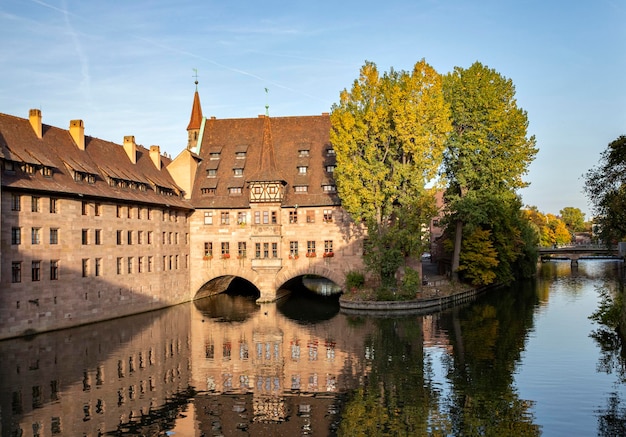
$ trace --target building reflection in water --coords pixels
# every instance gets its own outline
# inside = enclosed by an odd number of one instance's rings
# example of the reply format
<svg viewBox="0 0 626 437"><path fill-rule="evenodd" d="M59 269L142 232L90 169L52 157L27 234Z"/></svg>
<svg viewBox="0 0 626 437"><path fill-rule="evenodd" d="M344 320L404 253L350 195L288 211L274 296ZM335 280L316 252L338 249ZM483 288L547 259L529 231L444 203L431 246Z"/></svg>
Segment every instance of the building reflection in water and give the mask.
<svg viewBox="0 0 626 437"><path fill-rule="evenodd" d="M165 310L38 336L28 339L0 342L1 393L2 435L117 435L156 434L168 430L175 435L234 435L241 431L252 435L329 435L338 423L343 393L361 384L371 364L366 338L377 328L373 320L367 319L354 320L339 314L322 321L303 324L282 314L276 304L257 305L246 298L222 296L191 304L185 304Z"/></svg>

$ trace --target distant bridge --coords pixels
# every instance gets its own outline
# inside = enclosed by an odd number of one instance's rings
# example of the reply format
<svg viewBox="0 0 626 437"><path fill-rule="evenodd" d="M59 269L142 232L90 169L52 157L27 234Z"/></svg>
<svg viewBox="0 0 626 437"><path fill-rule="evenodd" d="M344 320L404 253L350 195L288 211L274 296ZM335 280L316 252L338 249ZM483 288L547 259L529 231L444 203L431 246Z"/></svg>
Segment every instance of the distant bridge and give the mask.
<svg viewBox="0 0 626 437"><path fill-rule="evenodd" d="M617 246L608 247L604 245L570 245L566 246L563 246L547 248L542 247L538 249L539 254L542 261L547 261L555 259L570 259L572 266L576 266L579 259L623 259L623 254L620 254Z"/></svg>

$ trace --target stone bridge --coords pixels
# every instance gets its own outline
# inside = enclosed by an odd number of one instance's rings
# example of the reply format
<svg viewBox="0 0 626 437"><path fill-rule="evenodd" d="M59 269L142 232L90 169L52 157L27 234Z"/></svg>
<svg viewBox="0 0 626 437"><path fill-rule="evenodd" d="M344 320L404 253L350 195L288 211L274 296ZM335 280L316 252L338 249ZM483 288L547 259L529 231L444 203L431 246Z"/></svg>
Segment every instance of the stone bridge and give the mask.
<svg viewBox="0 0 626 437"><path fill-rule="evenodd" d="M342 289L345 287L345 278L348 271L360 268L353 260L333 256L335 257L319 257L313 258L301 257L297 259L268 258L262 259L214 259L204 260L195 267L195 271L191 278L190 288L196 292L194 300L223 292L227 289L234 278L241 278L247 280L260 290L260 296L257 302L271 302L281 297L278 292L284 284L294 278L306 275L316 275L330 280L336 284Z"/></svg>
<svg viewBox="0 0 626 437"><path fill-rule="evenodd" d="M604 245L572 245L570 246L564 246L548 248L539 248L538 252L542 261L553 259L569 259L572 266L577 266L579 259L623 259L616 246L608 247Z"/></svg>

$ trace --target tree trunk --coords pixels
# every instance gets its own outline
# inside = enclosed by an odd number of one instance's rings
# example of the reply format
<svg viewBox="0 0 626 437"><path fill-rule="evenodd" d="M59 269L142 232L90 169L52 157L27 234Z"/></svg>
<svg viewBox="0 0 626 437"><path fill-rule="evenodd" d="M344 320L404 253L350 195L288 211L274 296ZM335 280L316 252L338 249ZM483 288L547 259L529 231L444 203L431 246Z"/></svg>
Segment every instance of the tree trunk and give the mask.
<svg viewBox="0 0 626 437"><path fill-rule="evenodd" d="M457 220L456 223L455 239L453 255L452 259L451 272L453 281L458 281L458 271L460 263L460 255L462 239L462 233L463 223L461 220Z"/></svg>

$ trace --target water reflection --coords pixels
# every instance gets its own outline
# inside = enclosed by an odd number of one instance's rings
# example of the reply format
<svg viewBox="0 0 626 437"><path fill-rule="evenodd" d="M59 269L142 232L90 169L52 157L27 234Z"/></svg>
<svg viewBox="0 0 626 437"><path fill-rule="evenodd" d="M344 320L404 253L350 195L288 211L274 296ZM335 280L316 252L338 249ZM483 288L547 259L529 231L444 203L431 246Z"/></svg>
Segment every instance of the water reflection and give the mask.
<svg viewBox="0 0 626 437"><path fill-rule="evenodd" d="M545 405L559 404L560 411L576 410L578 405L560 397L568 381L549 380L556 387L544 393L531 390L556 360L533 342L540 338L564 344L563 338L551 337L557 330L543 327L544 317L553 317L547 305L558 305L557 325L570 318L579 324L587 320L580 307L592 311L588 302L604 279L615 297L615 262L592 266L583 263L572 273L568 263L547 263L536 281L487 293L476 302L437 315L384 318L347 316L338 312L336 297L316 297L295 293L292 300L258 306L250 297L221 295L161 311L24 339L0 342L0 399L2 435L146 435L205 436L215 435L296 436L466 435L535 436L555 429L546 425ZM623 385L614 385L595 403L587 418L581 413L570 420L592 422L600 435L620 435L626 428ZM610 336L591 345L599 352L591 357L600 373L585 376L590 380L581 389L596 390L604 384L597 376L613 372L621 384L626 370L621 337ZM590 355L590 351L581 349L581 338L573 338L573 354ZM581 364L572 360L569 351L558 351L564 360L580 371ZM592 332L590 321L583 333L584 338ZM546 366L539 365L532 359L536 353ZM566 375L568 369L559 367L558 371Z"/></svg>

